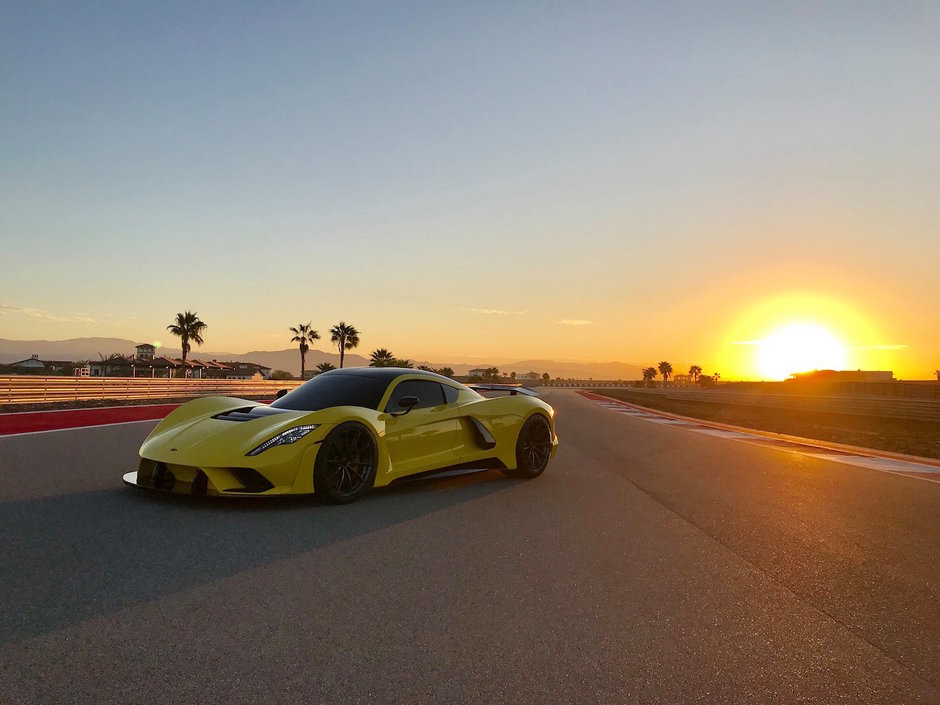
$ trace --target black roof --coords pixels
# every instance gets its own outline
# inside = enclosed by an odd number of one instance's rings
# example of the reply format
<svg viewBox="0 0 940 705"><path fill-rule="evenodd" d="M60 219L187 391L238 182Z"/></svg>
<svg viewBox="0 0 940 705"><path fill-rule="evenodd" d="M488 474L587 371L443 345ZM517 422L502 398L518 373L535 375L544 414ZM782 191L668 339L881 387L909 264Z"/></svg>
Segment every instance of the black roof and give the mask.
<svg viewBox="0 0 940 705"><path fill-rule="evenodd" d="M434 372L411 368L385 367L355 367L332 370L318 376L331 375L347 375L366 376L385 380L390 382L400 376L405 375L418 375L454 383L452 379L438 374Z"/></svg>

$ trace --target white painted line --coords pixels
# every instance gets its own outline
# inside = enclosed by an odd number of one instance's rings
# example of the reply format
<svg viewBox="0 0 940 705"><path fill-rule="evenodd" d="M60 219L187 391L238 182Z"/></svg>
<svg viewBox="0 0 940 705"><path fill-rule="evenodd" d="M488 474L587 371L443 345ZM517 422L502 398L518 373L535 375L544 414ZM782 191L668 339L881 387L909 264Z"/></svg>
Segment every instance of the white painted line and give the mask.
<svg viewBox="0 0 940 705"><path fill-rule="evenodd" d="M8 438L17 438L25 436L53 433L65 431L74 431L85 430L91 428L97 428L132 424L147 423L158 423L163 419L144 419L138 420L122 422L90 424L83 426L79 426L55 429L50 429L35 431L20 432L8 434L0 434L0 440Z"/></svg>
<svg viewBox="0 0 940 705"><path fill-rule="evenodd" d="M693 428L692 430L705 435L741 440L751 440L755 438L753 435L744 433L720 429L706 428Z"/></svg>
<svg viewBox="0 0 940 705"><path fill-rule="evenodd" d="M182 405L175 402L163 402L165 403L136 405L122 405L102 407L85 407L66 409L37 410L18 412L8 412L0 415L4 417L11 416L20 416L34 414L67 413L72 412L81 412L105 410L116 409L134 409L155 407L168 406L177 406Z"/></svg>
<svg viewBox="0 0 940 705"><path fill-rule="evenodd" d="M940 479L940 468L933 466L925 465L887 458L854 455L848 456L833 454L809 452L805 454L829 460L852 465L856 465L886 472L903 473L913 473L936 474Z"/></svg>

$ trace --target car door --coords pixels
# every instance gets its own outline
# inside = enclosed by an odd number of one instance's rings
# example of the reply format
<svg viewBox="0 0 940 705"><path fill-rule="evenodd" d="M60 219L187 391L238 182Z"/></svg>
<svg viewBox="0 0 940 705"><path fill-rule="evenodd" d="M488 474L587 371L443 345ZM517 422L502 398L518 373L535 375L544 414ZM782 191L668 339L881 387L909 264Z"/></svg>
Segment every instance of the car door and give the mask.
<svg viewBox="0 0 940 705"><path fill-rule="evenodd" d="M459 422L457 409L454 404L447 404L441 383L431 380L412 380L400 381L392 391L386 406L385 435L391 462L390 474L397 477L444 467L455 463L456 455L454 449ZM420 402L409 412L402 415L399 400L407 396L417 397Z"/></svg>

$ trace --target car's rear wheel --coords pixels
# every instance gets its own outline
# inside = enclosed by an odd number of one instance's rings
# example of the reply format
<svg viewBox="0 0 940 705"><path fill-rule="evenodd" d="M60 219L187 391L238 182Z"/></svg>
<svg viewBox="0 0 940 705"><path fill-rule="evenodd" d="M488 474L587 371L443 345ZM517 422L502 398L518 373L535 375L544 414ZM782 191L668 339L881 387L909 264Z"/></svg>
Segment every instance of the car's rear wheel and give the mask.
<svg viewBox="0 0 940 705"><path fill-rule="evenodd" d="M541 474L547 465L551 453L552 443L552 432L549 423L545 417L540 414L534 414L525 423L520 431L516 446L516 454L517 468L507 471L511 476L523 478L534 478Z"/></svg>
<svg viewBox="0 0 940 705"><path fill-rule="evenodd" d="M373 486L377 464L377 446L373 434L364 426L355 422L349 422L338 425L326 436L317 455L314 471L314 486L317 497L325 502L335 504L345 504L353 501Z"/></svg>

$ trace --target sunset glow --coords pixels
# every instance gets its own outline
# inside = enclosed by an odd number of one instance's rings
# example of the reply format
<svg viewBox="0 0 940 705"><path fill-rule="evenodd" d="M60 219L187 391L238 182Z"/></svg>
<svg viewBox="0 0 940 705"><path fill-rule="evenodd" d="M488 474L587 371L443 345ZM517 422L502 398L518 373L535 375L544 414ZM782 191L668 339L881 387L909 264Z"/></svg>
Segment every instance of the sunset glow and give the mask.
<svg viewBox="0 0 940 705"><path fill-rule="evenodd" d="M797 323L785 326L774 331L770 336L757 342L758 366L761 374L765 379L774 380L784 379L791 374L819 369L841 370L846 368L847 360L846 346L833 334L818 325Z"/></svg>

